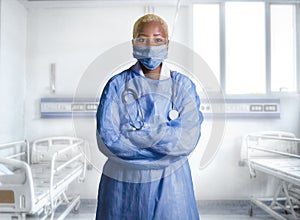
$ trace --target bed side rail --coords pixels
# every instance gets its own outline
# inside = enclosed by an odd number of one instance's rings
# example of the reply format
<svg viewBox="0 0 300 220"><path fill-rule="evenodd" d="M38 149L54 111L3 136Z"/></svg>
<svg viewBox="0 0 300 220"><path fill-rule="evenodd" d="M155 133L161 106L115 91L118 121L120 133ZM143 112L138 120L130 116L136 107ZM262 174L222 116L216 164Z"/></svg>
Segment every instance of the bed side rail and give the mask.
<svg viewBox="0 0 300 220"><path fill-rule="evenodd" d="M300 144L300 139L296 138L294 134L285 132L280 132L276 133L261 133L251 134L246 136L247 149L248 149L247 159L250 159L251 157L264 156L270 156L287 157L300 158L298 146L299 148ZM256 153L251 155L251 152Z"/></svg>
<svg viewBox="0 0 300 220"><path fill-rule="evenodd" d="M30 164L30 151L29 142L26 140L20 140L22 141L17 141L1 144L0 145L0 157L23 160L26 160L27 164Z"/></svg>
<svg viewBox="0 0 300 220"><path fill-rule="evenodd" d="M77 179L80 181L84 180L86 172L86 166L87 166L84 152L87 146L87 142L82 139L70 137L51 137L37 140L33 142L32 147L32 164L45 163L49 164L50 171L49 180L49 198L52 209L55 209L58 205L57 196L65 192L70 183ZM56 178L63 176L62 178Z"/></svg>
<svg viewBox="0 0 300 220"><path fill-rule="evenodd" d="M0 208L0 212L13 212L17 210L27 211L31 210L33 206L34 190L33 186L31 170L28 164L29 160L29 146L27 140L21 141L12 142L0 145Z"/></svg>
<svg viewBox="0 0 300 220"><path fill-rule="evenodd" d="M50 162L55 164L58 162L66 162L60 168L55 170L56 172L60 170L78 159L84 164L84 169L81 177L82 181L85 178L87 162L86 159L86 153L88 149L88 143L86 140L79 138L64 136L60 136L56 137L53 137L38 139L32 142L31 159L31 164L46 163Z"/></svg>
<svg viewBox="0 0 300 220"><path fill-rule="evenodd" d="M265 131L261 132L258 132L245 135L242 139L242 143L240 159L239 165L243 166L243 165L247 164L249 169L250 175L251 177L255 176L255 172L251 168L249 161L254 158L280 158L284 157L295 158L300 159L300 153L299 149L300 145L300 139L296 138L294 134L292 133L281 131Z"/></svg>
<svg viewBox="0 0 300 220"><path fill-rule="evenodd" d="M246 162L250 159L254 157L280 157L285 156L299 158L300 139L296 138L294 134L288 132L276 131L266 131L264 132L253 133L243 136L242 140L241 155L241 163Z"/></svg>
<svg viewBox="0 0 300 220"><path fill-rule="evenodd" d="M51 161L54 154L58 151L65 148L65 147L70 146L79 142L80 142L81 145L86 145L86 141L82 139L73 137L63 136L60 136L56 137L51 137L38 139L32 142L31 162L34 163L39 163L45 161ZM60 153L61 158L57 158L59 159L66 160L67 158L63 157L67 155L68 154L64 154ZM85 147L80 148L81 152L87 146L83 146ZM73 148L71 149L75 150L77 149Z"/></svg>

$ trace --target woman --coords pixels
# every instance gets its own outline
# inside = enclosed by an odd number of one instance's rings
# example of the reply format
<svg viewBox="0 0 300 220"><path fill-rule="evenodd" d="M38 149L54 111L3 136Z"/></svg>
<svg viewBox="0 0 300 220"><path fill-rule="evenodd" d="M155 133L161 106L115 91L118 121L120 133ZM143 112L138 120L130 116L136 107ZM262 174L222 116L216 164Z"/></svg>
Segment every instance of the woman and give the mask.
<svg viewBox="0 0 300 220"><path fill-rule="evenodd" d="M150 219L163 220L195 220L199 219L194 194L189 164L187 158L196 146L200 136L200 128L203 118L199 109L200 101L194 84L188 77L174 71L170 71L163 61L167 58L168 50L168 30L166 22L156 15L148 14L138 19L134 25L133 32L133 56L137 59L137 63L130 68L112 77L105 87L101 97L97 113L97 138L100 151L106 155L108 159L104 166L99 187L96 219L100 220L145 220Z"/></svg>

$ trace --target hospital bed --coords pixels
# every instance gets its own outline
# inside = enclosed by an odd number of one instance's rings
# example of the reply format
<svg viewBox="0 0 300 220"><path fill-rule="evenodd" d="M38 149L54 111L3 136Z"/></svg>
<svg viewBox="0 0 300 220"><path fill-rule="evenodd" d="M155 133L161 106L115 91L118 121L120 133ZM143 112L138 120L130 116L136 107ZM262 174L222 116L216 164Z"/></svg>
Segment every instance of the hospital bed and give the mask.
<svg viewBox="0 0 300 220"><path fill-rule="evenodd" d="M63 219L73 210L78 210L80 202L80 195L70 195L67 191L70 184L77 180L82 182L85 178L86 166L86 161L84 151L88 143L82 139L71 137L51 137L36 140L30 145L28 141L18 141L0 145L0 219ZM60 211L56 212L58 206Z"/></svg>
<svg viewBox="0 0 300 220"><path fill-rule="evenodd" d="M249 211L249 215L252 216L253 212L253 203L271 215L276 219L300 219L300 154L299 156L300 139L296 138L294 134L280 131L270 131L266 132L263 132L246 135L243 139L243 156L249 168L250 176L255 178L258 171L271 176L277 179L278 183L276 189L272 198L252 198Z"/></svg>

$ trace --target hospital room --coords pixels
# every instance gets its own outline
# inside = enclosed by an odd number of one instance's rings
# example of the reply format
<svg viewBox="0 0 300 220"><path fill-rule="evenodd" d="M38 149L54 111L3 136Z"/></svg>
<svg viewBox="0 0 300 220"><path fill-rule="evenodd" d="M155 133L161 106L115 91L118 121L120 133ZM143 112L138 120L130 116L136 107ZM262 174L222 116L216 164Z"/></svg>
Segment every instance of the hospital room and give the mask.
<svg viewBox="0 0 300 220"><path fill-rule="evenodd" d="M192 220L300 220L300 0L0 0L0 220L7 220Z"/></svg>

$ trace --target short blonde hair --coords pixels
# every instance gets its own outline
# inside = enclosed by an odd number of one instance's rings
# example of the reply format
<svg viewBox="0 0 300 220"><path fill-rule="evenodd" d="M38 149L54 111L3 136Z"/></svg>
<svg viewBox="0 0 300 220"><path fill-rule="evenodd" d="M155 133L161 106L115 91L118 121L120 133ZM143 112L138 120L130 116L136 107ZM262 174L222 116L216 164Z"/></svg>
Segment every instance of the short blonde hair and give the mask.
<svg viewBox="0 0 300 220"><path fill-rule="evenodd" d="M139 31L139 30L144 23L153 22L159 22L162 26L165 32L167 40L168 38L168 26L166 22L160 17L154 14L146 14L138 19L135 23L133 27L133 38L134 38L138 35Z"/></svg>

